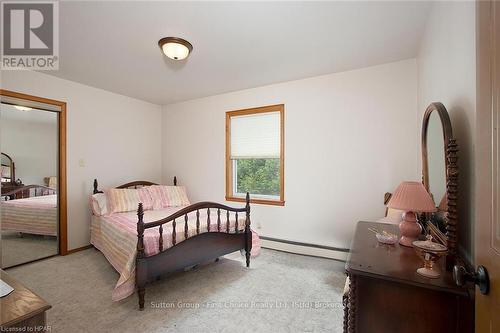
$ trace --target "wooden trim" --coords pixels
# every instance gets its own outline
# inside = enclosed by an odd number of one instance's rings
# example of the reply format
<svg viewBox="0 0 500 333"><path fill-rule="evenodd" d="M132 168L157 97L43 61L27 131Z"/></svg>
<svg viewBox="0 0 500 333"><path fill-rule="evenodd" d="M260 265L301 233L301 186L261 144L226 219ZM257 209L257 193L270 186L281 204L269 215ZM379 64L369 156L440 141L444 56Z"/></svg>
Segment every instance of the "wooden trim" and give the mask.
<svg viewBox="0 0 500 333"><path fill-rule="evenodd" d="M59 204L60 208L59 221L59 247L61 255L68 255L67 226L67 173L66 162L67 142L66 119L67 111L65 102L61 106L61 111L59 114L59 177L58 181L59 187Z"/></svg>
<svg viewBox="0 0 500 333"><path fill-rule="evenodd" d="M262 204L280 206L284 206L285 202L286 201L267 199L250 199L250 203L257 204ZM226 201L241 202L245 202L245 198L237 197L232 197L226 196L225 199Z"/></svg>
<svg viewBox="0 0 500 333"><path fill-rule="evenodd" d="M285 202L284 195L285 182L284 181L284 155L285 151L284 140L285 142L284 104L277 104L275 105L230 111L226 112L225 135L226 144L225 145L225 186L226 194L225 199L228 201L245 202L245 198L235 197L232 195L233 191L233 183L232 179L233 171L233 164L230 158L231 146L230 138L231 136L231 117L263 113L272 112L280 112L280 197L278 200L266 199L250 199L250 202L256 204L264 204L269 205L284 206Z"/></svg>
<svg viewBox="0 0 500 333"><path fill-rule="evenodd" d="M67 144L66 139L67 135L66 128L66 120L67 106L66 102L20 93L2 89L0 89L0 95L15 98L29 100L35 102L54 105L60 107L61 112L57 112L58 118L59 150L58 148L59 158L59 165L58 167L59 175L58 183L59 189L58 193L59 197L59 254L64 255L68 254L67 245L67 189L66 156Z"/></svg>
<svg viewBox="0 0 500 333"><path fill-rule="evenodd" d="M68 255L71 254L81 251L86 250L94 247L90 244L82 247L81 247L69 250L68 250L66 254Z"/></svg>
<svg viewBox="0 0 500 333"><path fill-rule="evenodd" d="M40 97L16 92L3 89L0 89L0 95L14 98L30 100L31 101L41 103L55 105L61 107L61 108L66 106L66 102Z"/></svg>

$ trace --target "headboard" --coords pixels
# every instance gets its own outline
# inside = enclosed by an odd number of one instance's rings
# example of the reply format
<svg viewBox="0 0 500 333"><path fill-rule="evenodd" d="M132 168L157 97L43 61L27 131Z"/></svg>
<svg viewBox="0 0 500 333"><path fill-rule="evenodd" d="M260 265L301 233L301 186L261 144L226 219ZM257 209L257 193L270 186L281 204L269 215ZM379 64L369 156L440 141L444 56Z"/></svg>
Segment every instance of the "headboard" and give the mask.
<svg viewBox="0 0 500 333"><path fill-rule="evenodd" d="M134 181L115 187L118 189L123 189L132 188L136 189L141 187L154 185L158 185L159 184L147 181ZM94 179L93 188L93 194L102 193L104 192L102 191L98 190L98 184L97 179ZM175 175L173 179L174 186L177 186L177 179Z"/></svg>

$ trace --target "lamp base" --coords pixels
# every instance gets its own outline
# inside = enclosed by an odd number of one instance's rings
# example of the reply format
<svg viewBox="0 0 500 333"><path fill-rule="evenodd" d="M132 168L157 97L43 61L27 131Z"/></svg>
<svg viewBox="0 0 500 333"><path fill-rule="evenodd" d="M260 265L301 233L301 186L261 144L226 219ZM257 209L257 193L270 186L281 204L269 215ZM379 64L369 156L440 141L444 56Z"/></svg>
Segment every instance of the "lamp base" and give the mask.
<svg viewBox="0 0 500 333"><path fill-rule="evenodd" d="M408 211L403 214L403 221L399 225L401 237L398 244L409 247L412 247L412 242L418 239L418 237L422 231L422 227L416 221L416 217L414 212Z"/></svg>
<svg viewBox="0 0 500 333"><path fill-rule="evenodd" d="M418 237L413 237L401 236L400 241L399 239L399 244L408 247L413 247L412 242L418 240Z"/></svg>

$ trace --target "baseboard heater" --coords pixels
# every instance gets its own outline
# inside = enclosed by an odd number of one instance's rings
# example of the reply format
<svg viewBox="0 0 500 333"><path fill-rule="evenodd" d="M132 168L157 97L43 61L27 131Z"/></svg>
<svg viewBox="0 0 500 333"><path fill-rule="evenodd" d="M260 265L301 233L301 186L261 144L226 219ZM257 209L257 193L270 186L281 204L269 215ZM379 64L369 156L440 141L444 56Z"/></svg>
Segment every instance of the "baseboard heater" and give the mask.
<svg viewBox="0 0 500 333"><path fill-rule="evenodd" d="M317 244L307 243L295 241L281 239L263 236L259 236L262 242L262 247L292 253L326 258L339 260L346 261L350 249L344 248L340 248Z"/></svg>

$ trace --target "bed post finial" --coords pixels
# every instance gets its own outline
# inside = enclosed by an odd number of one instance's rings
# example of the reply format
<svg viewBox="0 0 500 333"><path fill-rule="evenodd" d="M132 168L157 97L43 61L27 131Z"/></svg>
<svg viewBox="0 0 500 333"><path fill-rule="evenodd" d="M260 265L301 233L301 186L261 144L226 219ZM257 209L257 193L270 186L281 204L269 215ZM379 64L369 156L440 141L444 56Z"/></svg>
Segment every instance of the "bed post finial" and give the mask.
<svg viewBox="0 0 500 333"><path fill-rule="evenodd" d="M177 178L175 175L173 180L174 182L174 186L177 186Z"/></svg>
<svg viewBox="0 0 500 333"><path fill-rule="evenodd" d="M246 266L249 267L250 265L250 260L252 245L252 232L250 228L251 221L250 220L250 196L248 191L246 194L246 204L245 208L246 212L245 229L245 246Z"/></svg>
<svg viewBox="0 0 500 333"><path fill-rule="evenodd" d="M245 203L246 201L246 206L245 206L247 210L247 213L249 213L250 205L250 196L248 191L246 194Z"/></svg>
<svg viewBox="0 0 500 333"><path fill-rule="evenodd" d="M144 228L143 216L144 216L143 204L139 202L137 213L138 217L137 228L137 234L138 238L137 245L137 258L143 258L144 256L144 244L143 240Z"/></svg>
<svg viewBox="0 0 500 333"><path fill-rule="evenodd" d="M94 179L93 186L93 194L95 194L99 192L98 189L98 184L97 179Z"/></svg>

